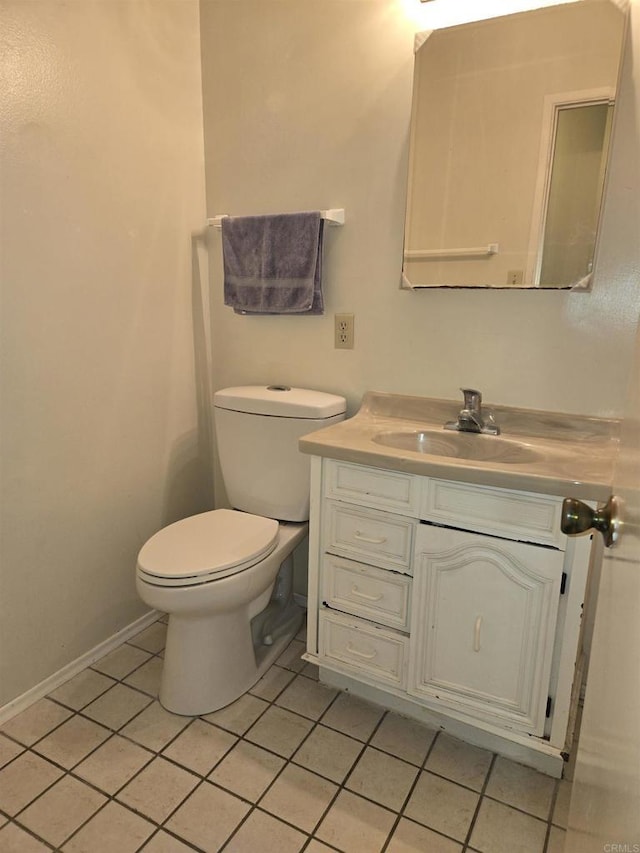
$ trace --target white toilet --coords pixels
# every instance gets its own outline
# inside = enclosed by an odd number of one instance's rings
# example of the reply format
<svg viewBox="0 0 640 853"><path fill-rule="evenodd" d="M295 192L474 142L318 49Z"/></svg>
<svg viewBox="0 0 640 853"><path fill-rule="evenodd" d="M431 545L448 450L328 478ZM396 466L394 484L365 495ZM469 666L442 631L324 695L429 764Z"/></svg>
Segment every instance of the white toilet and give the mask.
<svg viewBox="0 0 640 853"><path fill-rule="evenodd" d="M298 451L298 437L345 418L346 400L336 395L283 386L249 386L224 389L214 395L214 418L221 469L232 510L219 509L183 519L157 532L139 551L135 585L141 598L148 606L170 614L159 698L162 705L173 713L188 715L206 714L230 703L247 691L261 676L297 632L304 614L294 601L292 587L293 551L306 535L309 512L309 459Z"/></svg>

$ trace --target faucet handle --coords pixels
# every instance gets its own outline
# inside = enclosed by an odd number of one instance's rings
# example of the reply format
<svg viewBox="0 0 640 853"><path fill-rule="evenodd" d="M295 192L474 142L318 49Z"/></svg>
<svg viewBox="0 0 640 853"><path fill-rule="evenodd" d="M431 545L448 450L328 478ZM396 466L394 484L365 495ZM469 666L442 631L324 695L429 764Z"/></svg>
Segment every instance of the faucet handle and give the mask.
<svg viewBox="0 0 640 853"><path fill-rule="evenodd" d="M474 389L464 388L460 388L464 396L464 408L473 411L479 411L482 398L481 392Z"/></svg>

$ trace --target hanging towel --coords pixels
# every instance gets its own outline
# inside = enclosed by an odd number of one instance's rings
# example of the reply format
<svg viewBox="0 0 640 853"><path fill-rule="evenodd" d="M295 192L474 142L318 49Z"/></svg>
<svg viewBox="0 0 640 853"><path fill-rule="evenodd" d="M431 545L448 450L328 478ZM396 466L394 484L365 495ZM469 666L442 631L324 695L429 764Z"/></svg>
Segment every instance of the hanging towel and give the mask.
<svg viewBox="0 0 640 853"><path fill-rule="evenodd" d="M324 309L321 278L322 266L323 222L319 211L299 213L242 217L225 217L222 221L222 238L224 269L224 302L238 313L249 314L322 314Z"/></svg>

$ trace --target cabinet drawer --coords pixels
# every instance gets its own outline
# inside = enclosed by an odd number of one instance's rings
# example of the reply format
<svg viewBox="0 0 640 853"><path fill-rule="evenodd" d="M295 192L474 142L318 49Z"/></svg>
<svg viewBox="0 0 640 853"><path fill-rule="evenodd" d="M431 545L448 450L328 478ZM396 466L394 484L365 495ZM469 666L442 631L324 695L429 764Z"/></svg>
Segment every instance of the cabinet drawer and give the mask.
<svg viewBox="0 0 640 853"><path fill-rule="evenodd" d="M326 550L385 568L391 568L408 574L412 573L410 569L415 522L406 518L340 503L326 502L325 511L323 546Z"/></svg>
<svg viewBox="0 0 640 853"><path fill-rule="evenodd" d="M323 559L323 577L322 590L323 600L331 607L401 630L408 630L410 600L411 580L408 576L354 562L326 554Z"/></svg>
<svg viewBox="0 0 640 853"><path fill-rule="evenodd" d="M324 493L326 497L356 503L367 507L386 509L401 514L416 516L420 501L420 478L404 473L360 466L334 460L325 460L324 465Z"/></svg>
<svg viewBox="0 0 640 853"><path fill-rule="evenodd" d="M566 539L560 529L562 498L426 478L423 482L423 492L420 510L421 519L462 529L487 533L521 541L551 545L564 550Z"/></svg>
<svg viewBox="0 0 640 853"><path fill-rule="evenodd" d="M323 612L320 616L319 630L320 656L328 661L338 662L341 668L345 668L397 687L404 687L408 642L407 638L388 629L378 629L371 625L333 613Z"/></svg>

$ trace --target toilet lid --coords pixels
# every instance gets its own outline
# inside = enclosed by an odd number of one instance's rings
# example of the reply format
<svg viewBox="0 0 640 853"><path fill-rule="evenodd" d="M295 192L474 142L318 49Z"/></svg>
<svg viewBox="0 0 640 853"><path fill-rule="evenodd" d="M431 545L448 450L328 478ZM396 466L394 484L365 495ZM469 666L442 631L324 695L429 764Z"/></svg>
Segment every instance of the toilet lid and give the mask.
<svg viewBox="0 0 640 853"><path fill-rule="evenodd" d="M276 546L279 526L276 520L228 509L219 509L183 519L164 528L149 539L138 554L138 573L150 583L169 586L191 586L236 573L253 565L269 554Z"/></svg>

